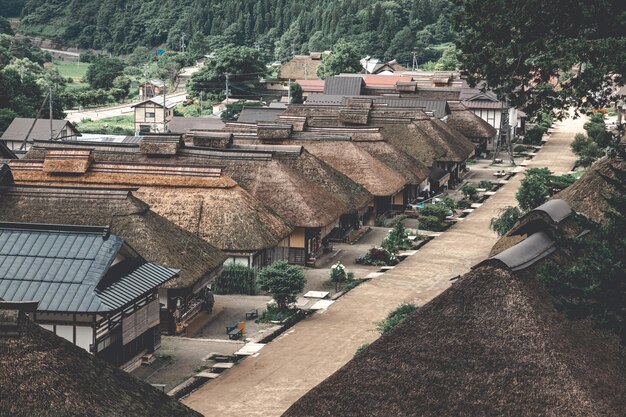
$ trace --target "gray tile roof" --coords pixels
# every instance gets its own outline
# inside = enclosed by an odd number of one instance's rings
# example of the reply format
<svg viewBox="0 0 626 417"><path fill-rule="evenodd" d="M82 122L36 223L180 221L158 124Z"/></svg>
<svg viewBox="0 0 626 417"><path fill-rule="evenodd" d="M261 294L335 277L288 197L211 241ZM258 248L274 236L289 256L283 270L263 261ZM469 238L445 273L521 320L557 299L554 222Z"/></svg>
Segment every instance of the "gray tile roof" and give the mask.
<svg viewBox="0 0 626 417"><path fill-rule="evenodd" d="M14 301L39 301L38 311L73 312L101 312L114 310L125 305L138 296L150 291L177 275L177 271L154 264L144 264L111 283L101 282L125 242L119 237L108 233L108 227L41 225L18 223L0 223L0 299Z"/></svg>
<svg viewBox="0 0 626 417"><path fill-rule="evenodd" d="M340 76L333 76L325 79L324 94L333 95L356 96L361 95L361 89L363 85L363 81L362 77Z"/></svg>
<svg viewBox="0 0 626 417"><path fill-rule="evenodd" d="M14 118L9 126L2 135L1 139L12 141L23 141L35 120L34 118ZM41 140L50 138L50 119L37 119L31 132L29 138L30 141L37 139ZM55 138L59 138L64 128L68 127L68 135L71 130L72 131L76 132L77 136L81 136L72 123L66 120L53 119L52 122L53 133Z"/></svg>

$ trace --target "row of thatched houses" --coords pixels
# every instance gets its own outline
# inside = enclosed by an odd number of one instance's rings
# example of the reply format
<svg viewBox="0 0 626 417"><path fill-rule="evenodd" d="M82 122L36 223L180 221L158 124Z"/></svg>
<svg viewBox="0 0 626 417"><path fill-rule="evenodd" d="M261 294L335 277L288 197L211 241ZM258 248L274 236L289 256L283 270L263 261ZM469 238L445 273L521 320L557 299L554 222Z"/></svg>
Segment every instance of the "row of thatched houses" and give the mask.
<svg viewBox="0 0 626 417"><path fill-rule="evenodd" d="M623 352L617 340L612 339L585 320L569 318L555 308L555 300L537 280L537 273L549 262L566 266L572 263L572 253L562 244L565 238L580 237L593 232L585 229L588 220L604 223L608 203L604 199L614 188L606 178L615 177L614 167L624 168L624 163L603 159L576 183L543 205L525 215L494 247L490 257L474 266L472 271L462 276L448 289L370 345L340 369L297 401L284 413L283 417L416 415L423 416L461 415L502 416L568 415L573 416L621 416L626 406L626 369ZM580 214L588 219L581 222Z"/></svg>
<svg viewBox="0 0 626 417"><path fill-rule="evenodd" d="M209 285L220 273L224 263L237 263L259 268L283 259L298 265L312 265L325 246L383 215L404 210L408 203L420 196L424 197L459 182L467 160L475 154L473 138L419 109L382 107L366 99L354 99L342 106L289 106L272 121L229 122L222 130L197 130L182 134L147 135L121 143L69 141L35 141L23 159L13 159L7 153L0 186L0 222L8 222L18 229L34 224L46 233L66 233L58 227L104 227L135 253L137 262L156 263L177 272L151 288L149 303L158 304L158 329L171 335L180 325L194 316L210 298ZM62 311L71 318L58 321L40 308L39 313L54 332L96 354L107 347L105 336L118 349L98 355L119 366L133 355L157 348L154 321L149 334L143 326L132 349L124 335L124 317L135 314L119 309L104 321L99 315L91 333L78 337L75 315L86 311ZM0 296L10 301L28 301L29 294L6 290ZM103 269L102 277L117 273ZM111 331L102 334L102 325Z"/></svg>

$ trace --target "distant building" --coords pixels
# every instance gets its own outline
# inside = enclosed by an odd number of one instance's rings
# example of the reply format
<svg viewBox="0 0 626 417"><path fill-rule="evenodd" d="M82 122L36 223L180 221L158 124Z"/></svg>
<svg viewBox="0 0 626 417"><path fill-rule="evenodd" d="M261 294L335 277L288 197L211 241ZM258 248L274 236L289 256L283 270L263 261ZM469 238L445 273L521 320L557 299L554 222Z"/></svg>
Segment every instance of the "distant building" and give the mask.
<svg viewBox="0 0 626 417"><path fill-rule="evenodd" d="M169 132L171 133L184 134L192 131L205 130L221 130L225 125L221 118L213 116L205 117L188 117L174 116L168 126Z"/></svg>
<svg viewBox="0 0 626 417"><path fill-rule="evenodd" d="M111 233L109 227L93 226L70 226L0 222L0 299L17 302L38 301L38 306L32 317L36 323L114 365L120 366L147 352L152 352L160 346L160 328L158 287L177 276L179 271L147 262L120 237Z"/></svg>
<svg viewBox="0 0 626 417"><path fill-rule="evenodd" d="M52 119L52 133L50 127L50 119L43 119L25 118L15 118L0 138L4 141L6 145L10 150L16 151L21 149L25 151L29 148L33 140L75 140L81 135L71 122L66 120ZM28 139L27 143L24 142Z"/></svg>
<svg viewBox="0 0 626 417"><path fill-rule="evenodd" d="M173 110L175 104L166 100L164 105L163 96L152 98L141 102L131 107L134 109L134 125L136 134L149 133L163 133L168 131L169 124L173 117Z"/></svg>
<svg viewBox="0 0 626 417"><path fill-rule="evenodd" d="M149 81L139 85L139 100L144 101L163 94L164 88L164 81L157 79L153 79Z"/></svg>
<svg viewBox="0 0 626 417"><path fill-rule="evenodd" d="M308 55L295 55L293 59L281 66L278 72L278 80L315 80L319 79L317 76L317 69L321 63L324 55L326 54L330 54L330 52L312 52Z"/></svg>
<svg viewBox="0 0 626 417"><path fill-rule="evenodd" d="M401 65L395 60L385 62L380 60L376 58L372 58L368 56L368 57L361 59L360 62L366 74L373 74L388 75L403 71L407 71L407 68Z"/></svg>

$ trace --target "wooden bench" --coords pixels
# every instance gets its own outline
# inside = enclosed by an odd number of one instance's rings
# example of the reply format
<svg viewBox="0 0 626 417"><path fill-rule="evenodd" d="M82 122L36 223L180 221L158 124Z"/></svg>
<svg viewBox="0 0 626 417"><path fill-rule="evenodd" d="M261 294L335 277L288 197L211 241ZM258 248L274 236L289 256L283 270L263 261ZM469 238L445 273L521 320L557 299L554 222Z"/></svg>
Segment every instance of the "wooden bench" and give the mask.
<svg viewBox="0 0 626 417"><path fill-rule="evenodd" d="M242 333L241 329L236 327L229 332L228 333L229 339L233 340L237 340L241 337Z"/></svg>
<svg viewBox="0 0 626 417"><path fill-rule="evenodd" d="M245 317L247 321L248 320L254 319L258 317L258 309L253 309L245 313Z"/></svg>
<svg viewBox="0 0 626 417"><path fill-rule="evenodd" d="M236 321L231 323L227 325L226 326L226 333L228 334L234 329L236 329L239 323L240 322Z"/></svg>

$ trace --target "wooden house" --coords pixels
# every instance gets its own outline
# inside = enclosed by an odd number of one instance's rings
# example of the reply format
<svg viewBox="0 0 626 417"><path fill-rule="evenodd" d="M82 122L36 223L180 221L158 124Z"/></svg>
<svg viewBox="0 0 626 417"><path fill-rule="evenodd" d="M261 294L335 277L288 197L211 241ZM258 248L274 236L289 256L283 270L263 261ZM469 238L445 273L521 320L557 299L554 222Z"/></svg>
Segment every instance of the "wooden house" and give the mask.
<svg viewBox="0 0 626 417"><path fill-rule="evenodd" d="M178 276L178 270L147 262L120 237L111 233L109 227L0 222L0 298L6 301L38 301L38 306L31 316L34 322L114 365L121 366L148 352L153 352L160 346L159 287Z"/></svg>
<svg viewBox="0 0 626 417"><path fill-rule="evenodd" d="M154 133L165 133L169 131L169 124L173 117L173 111L175 104L169 101L162 96L155 96L155 97L145 100L132 106L134 113L135 134Z"/></svg>
<svg viewBox="0 0 626 417"><path fill-rule="evenodd" d="M330 52L312 52L308 55L295 55L291 60L284 64L279 68L278 75L278 80L315 80L319 79L317 76L317 69L321 63L324 55Z"/></svg>
<svg viewBox="0 0 626 417"><path fill-rule="evenodd" d="M16 417L46 416L51 417L84 416L99 417L120 417L124 416L145 417L200 417L200 415L161 391L123 371L48 330L32 322L38 302L14 302L0 301L0 394L0 415Z"/></svg>
<svg viewBox="0 0 626 417"><path fill-rule="evenodd" d="M139 101L145 101L155 97L163 95L165 90L165 85L163 80L157 79L153 79L139 85Z"/></svg>
<svg viewBox="0 0 626 417"><path fill-rule="evenodd" d="M96 174L90 183L78 186L72 183L67 186L41 185L17 185L7 180L0 188L0 221L17 222L66 224L70 222L76 225L108 224L112 232L123 239L140 253L143 258L150 262L155 262L180 270L178 276L162 285L159 290L159 298L161 306L161 327L164 332L171 333L188 321L202 308L209 286L221 271L227 256L211 244L154 212L148 205L131 194L130 188L110 188L116 185L113 181L109 182L102 177L95 179ZM123 183L124 187L137 187L131 183ZM174 320L173 313L178 309L178 319ZM38 164L27 164L22 166L36 167ZM102 186L96 181L101 180ZM51 178L41 178L47 181Z"/></svg>
<svg viewBox="0 0 626 417"><path fill-rule="evenodd" d="M460 102L447 102L450 109L450 114L445 117L445 123L462 134L471 141L476 144L477 154L485 153L489 150L494 149L494 145L497 138L498 131L491 125L471 111Z"/></svg>
<svg viewBox="0 0 626 417"><path fill-rule="evenodd" d="M73 141L82 135L72 123L66 120L53 119L51 124L49 119L19 118L14 118L10 125L9 125L0 138L11 151L27 151L34 140L54 140Z"/></svg>

